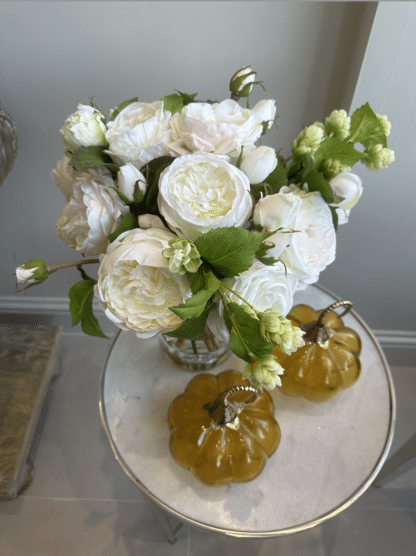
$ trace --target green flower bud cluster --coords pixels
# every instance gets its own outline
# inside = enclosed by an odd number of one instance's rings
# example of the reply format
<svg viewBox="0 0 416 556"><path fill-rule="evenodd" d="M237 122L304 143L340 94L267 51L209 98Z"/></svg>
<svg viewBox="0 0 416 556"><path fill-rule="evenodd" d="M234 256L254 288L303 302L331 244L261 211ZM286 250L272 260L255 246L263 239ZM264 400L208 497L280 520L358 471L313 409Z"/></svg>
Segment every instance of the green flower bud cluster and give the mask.
<svg viewBox="0 0 416 556"><path fill-rule="evenodd" d="M269 342L270 342L281 351L289 355L297 350L298 347L302 347L304 344L303 336L304 332L297 327L292 325L289 319L271 309L267 309L260 315L260 331L263 337Z"/></svg>
<svg viewBox="0 0 416 556"><path fill-rule="evenodd" d="M339 160L325 159L322 164L321 169L326 180L329 181L336 176L341 173L348 173L351 171L351 167L346 165L341 164Z"/></svg>
<svg viewBox="0 0 416 556"><path fill-rule="evenodd" d="M199 253L193 243L186 239L175 238L169 241L170 247L163 250L162 255L169 261L169 270L174 273L182 275L188 272L195 273L202 263Z"/></svg>
<svg viewBox="0 0 416 556"><path fill-rule="evenodd" d="M378 114L376 114L378 121L381 126L386 137L390 134L391 128L391 123L388 121L387 116L383 116Z"/></svg>
<svg viewBox="0 0 416 556"><path fill-rule="evenodd" d="M39 284L45 280L49 275L48 269L46 264L44 261L37 259L32 259L23 265L19 265L16 269L16 273L17 281L21 283L24 287L21 289L15 291L21 291L35 285Z"/></svg>
<svg viewBox="0 0 416 556"><path fill-rule="evenodd" d="M384 169L395 160L395 156L392 150L382 146L382 144L376 144L370 148L365 151L367 157L364 162L368 169L375 171L378 171Z"/></svg>
<svg viewBox="0 0 416 556"><path fill-rule="evenodd" d="M260 359L256 359L247 365L243 372L243 377L249 379L255 387L262 390L264 386L267 390L272 390L277 386L281 386L281 380L279 375L283 375L284 371L283 367L277 362L274 356L270 354Z"/></svg>
<svg viewBox="0 0 416 556"><path fill-rule="evenodd" d="M318 148L320 144L326 136L326 132L325 128L323 124L319 122L315 122L315 123L303 129L295 140L292 145L292 152L294 156L298 156L304 154L313 155Z"/></svg>
<svg viewBox="0 0 416 556"><path fill-rule="evenodd" d="M325 123L328 136L332 136L336 138L342 139L346 139L349 134L351 119L347 114L345 110L334 110L326 120Z"/></svg>
<svg viewBox="0 0 416 556"><path fill-rule="evenodd" d="M229 87L231 92L235 95L239 97L248 97L251 93L253 87L256 82L255 80L256 72L251 70L251 66L247 66L240 69L232 76Z"/></svg>

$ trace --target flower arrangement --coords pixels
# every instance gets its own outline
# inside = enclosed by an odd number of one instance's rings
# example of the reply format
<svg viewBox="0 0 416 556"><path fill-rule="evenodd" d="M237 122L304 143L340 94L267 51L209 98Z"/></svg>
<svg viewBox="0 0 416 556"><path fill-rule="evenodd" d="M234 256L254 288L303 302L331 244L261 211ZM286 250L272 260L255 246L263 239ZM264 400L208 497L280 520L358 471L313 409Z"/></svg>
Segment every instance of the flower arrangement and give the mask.
<svg viewBox="0 0 416 556"><path fill-rule="evenodd" d="M17 268L16 275L24 290L40 283L58 269L76 265L83 278L69 290L70 308L73 325L81 323L84 333L105 337L91 309L94 294L107 317L123 330L134 330L139 338L148 338L158 334L194 340L208 327L229 342L232 351L247 363L244 373L256 387L272 389L279 384L283 370L271 353L274 346L289 354L304 344L301 331L285 317L292 306L294 293L317 281L321 271L335 259L336 227L347 222L350 211L362 193L361 179L349 170L359 161L376 172L394 161L394 153L386 146L391 124L365 104L349 117L344 110L335 111L322 123L317 122L304 128L292 144L292 155L286 160L272 148L261 145L261 137L269 131L276 118L275 100L262 100L250 109L248 100L254 86L261 85L250 66L237 70L230 82L231 98L221 102L195 101L196 94L174 93L147 104L135 98L122 103L107 118L92 100L67 118L61 131L65 155L52 172L52 178L66 198L66 204L57 222L57 233L64 243L89 258L54 266L35 258ZM100 263L97 280L88 276L83 268L89 263ZM245 109L238 104L241 98L248 99Z"/></svg>

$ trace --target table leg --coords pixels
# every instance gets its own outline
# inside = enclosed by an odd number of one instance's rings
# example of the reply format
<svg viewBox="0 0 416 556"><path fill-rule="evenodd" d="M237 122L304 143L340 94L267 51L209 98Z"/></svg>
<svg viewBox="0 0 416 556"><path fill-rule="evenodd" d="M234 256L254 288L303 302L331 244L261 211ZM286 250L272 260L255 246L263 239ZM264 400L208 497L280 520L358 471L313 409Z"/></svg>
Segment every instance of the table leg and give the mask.
<svg viewBox="0 0 416 556"><path fill-rule="evenodd" d="M168 540L171 544L175 543L177 539L176 536L177 532L178 532L184 523L169 515L163 510L155 503L146 497L145 499L161 526Z"/></svg>
<svg viewBox="0 0 416 556"><path fill-rule="evenodd" d="M416 466L416 433L399 449L389 458L387 460L377 476L373 484L377 487L381 487L396 478L399 477Z"/></svg>

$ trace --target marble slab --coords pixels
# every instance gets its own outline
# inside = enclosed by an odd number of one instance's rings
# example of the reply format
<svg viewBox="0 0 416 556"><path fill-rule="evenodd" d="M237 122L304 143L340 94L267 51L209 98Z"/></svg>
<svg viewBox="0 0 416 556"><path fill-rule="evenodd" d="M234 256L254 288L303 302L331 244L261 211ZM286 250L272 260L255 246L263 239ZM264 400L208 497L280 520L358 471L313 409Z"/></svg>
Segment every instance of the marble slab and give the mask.
<svg viewBox="0 0 416 556"><path fill-rule="evenodd" d="M275 405L275 415L281 427L282 441L260 475L250 483L233 483L219 488L205 485L175 462L169 451L168 409L172 400L183 391L194 373L180 369L160 351L157 340L139 340L133 333L121 332L113 345L103 372L101 403L103 421L116 458L126 473L144 493L166 510L187 523L236 536L276 536L308 529L337 514L348 506L366 490L383 464L392 441L395 416L395 397L389 369L377 342L363 321L351 311L343 319L345 324L358 332L362 341L362 374L355 385L323 405L284 396L277 387L272 393ZM307 303L317 309L323 309L335 301L336 297L315 286L297 294L295 303ZM228 368L242 369L246 364L233 355L216 369L216 373Z"/></svg>
<svg viewBox="0 0 416 556"><path fill-rule="evenodd" d="M33 466L27 458L42 404L55 369L61 331L61 327L53 326L0 326L0 499L12 499L19 495L30 483L33 472Z"/></svg>

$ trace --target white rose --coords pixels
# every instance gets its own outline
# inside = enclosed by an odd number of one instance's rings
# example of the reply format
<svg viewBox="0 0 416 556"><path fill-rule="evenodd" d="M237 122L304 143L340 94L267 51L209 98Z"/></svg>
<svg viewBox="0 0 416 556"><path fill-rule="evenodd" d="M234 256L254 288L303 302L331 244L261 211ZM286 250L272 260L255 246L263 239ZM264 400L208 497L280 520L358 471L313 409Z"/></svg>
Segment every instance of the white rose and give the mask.
<svg viewBox="0 0 416 556"><path fill-rule="evenodd" d="M63 210L56 223L56 228L58 237L68 246L72 248L76 248L77 244L76 238L69 234L66 228L69 222L69 218L66 215L66 211L70 209L70 203L68 202L65 206Z"/></svg>
<svg viewBox="0 0 416 556"><path fill-rule="evenodd" d="M251 110L240 107L238 103L230 99L219 103L191 103L185 106L181 112L174 115L171 120L172 130L172 141L169 145L169 153L173 156L179 156L195 152L205 152L238 157L242 146L251 148L260 136L263 129Z"/></svg>
<svg viewBox="0 0 416 556"><path fill-rule="evenodd" d="M247 176L237 168L224 160L214 155L204 154L193 154L177 158L160 176L158 203L160 212L165 219L169 227L180 237L184 237L193 241L200 235L213 228L236 226L241 226L246 222L250 215L252 207L252 199L250 193L250 186Z"/></svg>
<svg viewBox="0 0 416 556"><path fill-rule="evenodd" d="M270 232L281 229L267 239L267 242L275 244L267 252L267 256L272 256L278 258L281 254L290 244L293 234L289 233L295 229L293 225L296 219L299 208L301 204L301 198L293 194L284 194L279 193L267 196L259 200L254 209L253 216L253 222L257 225L261 226L265 231Z"/></svg>
<svg viewBox="0 0 416 556"><path fill-rule="evenodd" d="M349 210L355 206L361 196L363 189L361 179L356 175L352 173L341 173L329 181L330 186L337 195L344 197L343 201L337 204L331 204L340 209Z"/></svg>
<svg viewBox="0 0 416 556"><path fill-rule="evenodd" d="M72 154L75 150L81 146L105 146L107 142L105 137L106 127L102 120L103 114L96 110L87 110L84 108L92 108L79 105L79 110L67 118L62 129L60 131L63 141L65 154Z"/></svg>
<svg viewBox="0 0 416 556"><path fill-rule="evenodd" d="M285 315L289 312L293 304L293 297L294 293L298 288L298 281L297 277L290 274L286 276L283 264L279 263L273 266L268 266L256 260L251 267L233 279L226 279L225 283L242 297L258 311L262 312L269 309ZM222 317L223 306L221 301L209 314L207 324L217 336L225 341L229 341L229 334ZM242 300L234 295L230 294L231 300L240 305L244 304Z"/></svg>
<svg viewBox="0 0 416 556"><path fill-rule="evenodd" d="M302 200L292 225L296 232L292 234L292 239L289 246L281 254L280 258L292 272L302 278L305 283L310 284L316 282L321 271L335 259L336 238L330 209L319 192L307 193L293 185L281 187L280 193L297 196Z"/></svg>
<svg viewBox="0 0 416 556"><path fill-rule="evenodd" d="M115 184L111 178L103 176L103 183L90 179L83 181L76 181L73 188L73 194L70 199L69 204L58 221L58 234L67 244L76 242L75 248L88 256L99 255L105 251L109 242L107 236L117 228L123 216L129 212L129 208L121 201L113 188ZM66 218L67 224L62 220Z"/></svg>
<svg viewBox="0 0 416 556"><path fill-rule="evenodd" d="M135 188L135 183L138 182L139 189L145 196L146 190L146 180L143 174L134 166L130 162L121 167L117 174L118 189L125 197L131 201L134 201L133 197Z"/></svg>
<svg viewBox="0 0 416 556"><path fill-rule="evenodd" d="M108 122L106 136L109 146L107 152L119 166L130 162L139 169L153 159L168 154L167 145L170 141L171 130L170 126L171 112L163 110L163 101L157 101L149 104L138 102L131 103L122 110L113 121Z"/></svg>
<svg viewBox="0 0 416 556"><path fill-rule="evenodd" d="M171 273L168 268L168 262L162 255L163 250L169 247L169 241L177 237L168 230L154 229L141 230L135 229L122 234L108 247L107 254L102 256L95 293L107 317L123 330L135 330L138 337L145 338L174 329L180 325L183 321L169 308L183 303L190 294L189 282L186 277Z"/></svg>
<svg viewBox="0 0 416 556"><path fill-rule="evenodd" d="M240 169L246 174L249 179L250 184L257 184L265 180L269 175L277 166L277 159L275 149L265 146L260 146L246 154L243 153Z"/></svg>
<svg viewBox="0 0 416 556"><path fill-rule="evenodd" d="M269 99L271 100L261 100L253 107L252 111L255 116L257 121L263 125L263 133L270 129L276 117L276 113L275 100Z"/></svg>
<svg viewBox="0 0 416 556"><path fill-rule="evenodd" d="M93 168L87 168L83 169L79 168L76 169L69 164L70 160L66 155L64 158L57 162L55 169L50 173L55 185L61 190L68 202L73 193L73 188L75 181L84 181L88 179L94 179L97 181L102 182L103 177L112 175L106 167L102 166Z"/></svg>

